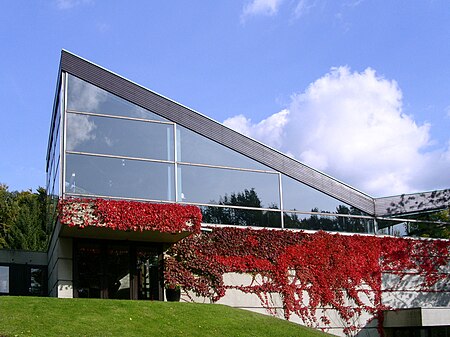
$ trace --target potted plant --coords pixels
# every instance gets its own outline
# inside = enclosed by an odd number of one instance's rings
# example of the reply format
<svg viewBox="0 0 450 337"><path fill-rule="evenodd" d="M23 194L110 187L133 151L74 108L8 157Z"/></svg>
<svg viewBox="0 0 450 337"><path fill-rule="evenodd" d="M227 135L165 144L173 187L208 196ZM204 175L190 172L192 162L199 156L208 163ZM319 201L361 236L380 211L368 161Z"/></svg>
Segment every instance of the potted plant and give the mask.
<svg viewBox="0 0 450 337"><path fill-rule="evenodd" d="M181 286L178 284L171 284L169 283L165 285L166 301L176 302L180 301L181 291Z"/></svg>

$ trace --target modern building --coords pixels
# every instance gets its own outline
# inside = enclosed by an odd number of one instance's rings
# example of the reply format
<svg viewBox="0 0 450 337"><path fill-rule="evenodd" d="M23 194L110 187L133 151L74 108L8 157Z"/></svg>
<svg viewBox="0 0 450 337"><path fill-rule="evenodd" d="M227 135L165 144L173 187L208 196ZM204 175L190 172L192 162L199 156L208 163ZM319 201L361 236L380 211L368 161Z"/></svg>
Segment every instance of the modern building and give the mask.
<svg viewBox="0 0 450 337"><path fill-rule="evenodd" d="M47 292L49 296L146 299L164 300L161 278L161 265L165 248L190 233L168 234L151 231L116 231L105 228L72 228L59 223L56 208L59 198L97 198L199 206L202 213L204 226L243 226L276 228L282 230L294 229L335 231L376 235L396 225L414 221L414 215L450 207L450 190L445 190L382 198L374 198L261 143L232 130L217 122L172 100L162 96L67 51L62 51L49 138L47 158L47 192L54 198L51 207L53 232L48 250L46 275L48 280ZM0 291L9 289L1 284L12 273L6 267L14 265L6 256L0 263ZM43 257L36 257L41 265Z"/></svg>

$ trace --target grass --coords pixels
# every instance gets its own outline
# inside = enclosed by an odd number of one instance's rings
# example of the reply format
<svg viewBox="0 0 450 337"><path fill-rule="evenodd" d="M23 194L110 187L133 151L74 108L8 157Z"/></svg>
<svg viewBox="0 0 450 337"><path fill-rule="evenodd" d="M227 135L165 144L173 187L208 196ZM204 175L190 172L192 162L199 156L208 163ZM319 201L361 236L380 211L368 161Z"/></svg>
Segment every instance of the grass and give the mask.
<svg viewBox="0 0 450 337"><path fill-rule="evenodd" d="M205 304L162 302L138 301L82 299L69 299L1 296L0 301L0 336L59 336L137 336L141 337L148 336L206 336L210 337L235 336L252 336L259 337L270 336L323 337L330 335L276 318L216 304Z"/></svg>

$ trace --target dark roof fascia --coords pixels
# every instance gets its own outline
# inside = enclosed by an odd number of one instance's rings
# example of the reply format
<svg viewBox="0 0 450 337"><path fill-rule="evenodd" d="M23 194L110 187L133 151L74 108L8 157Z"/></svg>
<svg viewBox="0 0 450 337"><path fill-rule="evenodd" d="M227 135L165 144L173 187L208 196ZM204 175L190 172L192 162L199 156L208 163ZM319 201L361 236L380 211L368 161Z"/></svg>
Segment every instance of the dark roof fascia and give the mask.
<svg viewBox="0 0 450 337"><path fill-rule="evenodd" d="M375 216L392 216L404 214L411 214L430 211L438 210L450 207L450 189L444 189L442 190L438 190L427 192L414 193L410 194L405 194L394 196L378 198L375 198Z"/></svg>
<svg viewBox="0 0 450 337"><path fill-rule="evenodd" d="M309 167L261 143L239 133L197 112L156 93L71 53L63 50L61 56L61 70L71 74L100 88L142 107L244 155L309 186L365 212L374 216L374 199L367 195L323 173Z"/></svg>

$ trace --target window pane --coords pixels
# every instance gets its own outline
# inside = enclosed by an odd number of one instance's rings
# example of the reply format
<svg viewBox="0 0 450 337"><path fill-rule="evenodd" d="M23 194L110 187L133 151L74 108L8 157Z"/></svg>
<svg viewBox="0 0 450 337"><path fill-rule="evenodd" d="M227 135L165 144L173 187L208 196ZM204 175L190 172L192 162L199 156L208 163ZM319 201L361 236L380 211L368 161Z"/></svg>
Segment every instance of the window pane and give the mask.
<svg viewBox="0 0 450 337"><path fill-rule="evenodd" d="M0 293L9 293L9 267L7 266L0 266Z"/></svg>
<svg viewBox="0 0 450 337"><path fill-rule="evenodd" d="M54 160L52 168L52 177L50 181L49 180L50 185L50 189L52 186L52 180L58 179L55 177L59 174L58 173L60 162L60 144L59 129L56 137L57 137L54 154ZM59 181L57 181L56 184L59 184Z"/></svg>
<svg viewBox="0 0 450 337"><path fill-rule="evenodd" d="M136 157L166 160L173 160L173 126L171 125L137 121L111 118L84 115L67 113L67 143L66 147L68 151L75 151Z"/></svg>
<svg viewBox="0 0 450 337"><path fill-rule="evenodd" d="M414 230L414 223L403 222L390 220L377 220L378 230L377 234L382 235L405 236L415 236L410 232ZM433 226L435 224L428 224L429 226Z"/></svg>
<svg viewBox="0 0 450 337"><path fill-rule="evenodd" d="M210 206L201 206L203 223L216 224L223 224L239 226L266 227L281 228L281 212L275 211L250 210L246 209L228 208Z"/></svg>
<svg viewBox="0 0 450 337"><path fill-rule="evenodd" d="M57 218L57 206L60 194L59 187L60 183L59 178L59 165L60 159L58 158L57 170L53 181L53 187L46 193L48 193L47 197L48 203L47 215L48 219L48 224L51 230Z"/></svg>
<svg viewBox="0 0 450 337"><path fill-rule="evenodd" d="M48 192L51 188L51 182L53 178L53 162L54 158L55 157L51 156L49 162L50 160L50 164L48 167L46 179L46 188Z"/></svg>
<svg viewBox="0 0 450 337"><path fill-rule="evenodd" d="M45 270L42 268L30 268L30 295L35 296L45 296L45 290L46 288L45 283L47 283Z"/></svg>
<svg viewBox="0 0 450 337"><path fill-rule="evenodd" d="M101 298L102 280L103 273L100 266L104 266L102 256L107 255L102 253L101 247L99 243L85 242L77 242L76 249L74 252L74 261L76 264L76 269L79 272L74 276L78 279L75 280L75 288L80 298Z"/></svg>
<svg viewBox="0 0 450 337"><path fill-rule="evenodd" d="M83 112L88 112L137 118L142 118L151 120L166 121L166 119L156 114L138 106L78 78L70 75L68 77L68 109Z"/></svg>
<svg viewBox="0 0 450 337"><path fill-rule="evenodd" d="M272 169L241 154L191 131L187 129L177 125L177 160L180 161L190 163L197 163L221 166L266 170L274 171Z"/></svg>
<svg viewBox="0 0 450 337"><path fill-rule="evenodd" d="M50 191L48 191L48 194L53 194L51 195L59 196L59 183L60 185L59 176L60 158L58 155L56 166L55 165L56 169L52 182L50 182L51 186Z"/></svg>
<svg viewBox="0 0 450 337"><path fill-rule="evenodd" d="M161 267L160 262L160 256L157 247L153 246L147 247L136 247L136 253L137 261L136 265L137 269L138 289L138 299L145 300L159 300L159 288L160 276L159 272Z"/></svg>
<svg viewBox="0 0 450 337"><path fill-rule="evenodd" d="M130 299L130 262L130 258L128 246L116 245L111 245L107 247L106 267L108 278L107 276L108 298L113 299Z"/></svg>
<svg viewBox="0 0 450 337"><path fill-rule="evenodd" d="M344 217L317 215L293 213L284 213L284 227L292 229L319 230L361 233L373 233L373 219L348 217Z"/></svg>
<svg viewBox="0 0 450 337"><path fill-rule="evenodd" d="M60 136L59 138L60 130L59 126L60 122L60 110L58 106L52 138L50 141L50 147L51 145L50 152L48 161L47 174L47 190L51 187L52 177L55 172L56 159L59 155L60 147L59 149L60 142L59 144Z"/></svg>
<svg viewBox="0 0 450 337"><path fill-rule="evenodd" d="M68 154L66 157L67 163L66 170L65 193L74 193L118 197L126 197L142 199L149 199L174 201L173 164L158 163L91 156Z"/></svg>
<svg viewBox="0 0 450 337"><path fill-rule="evenodd" d="M236 170L178 165L178 172L179 192L178 201L217 204L243 206L252 207L279 208L279 199L278 174L242 171Z"/></svg>
<svg viewBox="0 0 450 337"><path fill-rule="evenodd" d="M291 178L284 175L282 175L283 207L285 210L296 210L308 212L325 212L342 214L365 215L363 212L355 208L314 189Z"/></svg>

